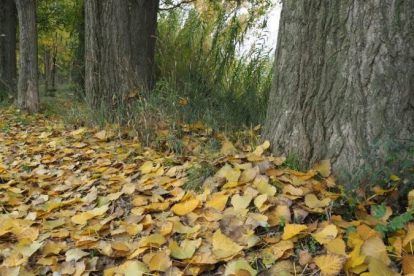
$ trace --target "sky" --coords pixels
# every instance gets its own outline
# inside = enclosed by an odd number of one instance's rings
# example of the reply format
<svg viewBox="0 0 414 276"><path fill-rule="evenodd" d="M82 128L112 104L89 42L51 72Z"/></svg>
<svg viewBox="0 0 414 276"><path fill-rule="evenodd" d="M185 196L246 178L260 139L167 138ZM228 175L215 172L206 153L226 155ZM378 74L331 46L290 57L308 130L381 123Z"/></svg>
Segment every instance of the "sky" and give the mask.
<svg viewBox="0 0 414 276"><path fill-rule="evenodd" d="M251 48L254 45L258 46L264 42L264 48L267 50L274 50L276 46L279 24L280 17L282 5L276 0L272 0L277 3L276 5L270 13L268 19L266 31L264 32L264 36L260 37L255 36L251 35L249 38L241 48L240 51L241 54L248 52Z"/></svg>
<svg viewBox="0 0 414 276"><path fill-rule="evenodd" d="M280 16L281 12L282 4L278 3L274 8L271 13L269 17L268 26L269 31L271 38L269 42L272 47L275 47L276 44L278 31L279 25Z"/></svg>

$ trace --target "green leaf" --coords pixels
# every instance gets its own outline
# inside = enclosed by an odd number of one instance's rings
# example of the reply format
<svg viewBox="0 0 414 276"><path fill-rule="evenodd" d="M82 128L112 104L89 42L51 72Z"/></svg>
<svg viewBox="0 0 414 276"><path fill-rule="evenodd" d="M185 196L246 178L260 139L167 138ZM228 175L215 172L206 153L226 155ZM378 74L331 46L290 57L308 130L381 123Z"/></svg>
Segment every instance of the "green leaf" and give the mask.
<svg viewBox="0 0 414 276"><path fill-rule="evenodd" d="M398 230L403 228L405 224L412 220L413 218L412 214L409 212L408 212L394 218L388 225L388 227L389 231L394 232Z"/></svg>
<svg viewBox="0 0 414 276"><path fill-rule="evenodd" d="M386 207L384 203L380 204L382 205L377 205L372 207L375 213L375 214L374 218L376 219L380 219L384 217L386 214Z"/></svg>
<svg viewBox="0 0 414 276"><path fill-rule="evenodd" d="M377 225L374 230L375 230L381 233L383 237L384 237L387 232L389 231L387 226L385 225Z"/></svg>
<svg viewBox="0 0 414 276"><path fill-rule="evenodd" d="M357 232L357 229L355 227L351 226L352 227L348 227L345 234L345 238L347 239L350 233L353 232Z"/></svg>

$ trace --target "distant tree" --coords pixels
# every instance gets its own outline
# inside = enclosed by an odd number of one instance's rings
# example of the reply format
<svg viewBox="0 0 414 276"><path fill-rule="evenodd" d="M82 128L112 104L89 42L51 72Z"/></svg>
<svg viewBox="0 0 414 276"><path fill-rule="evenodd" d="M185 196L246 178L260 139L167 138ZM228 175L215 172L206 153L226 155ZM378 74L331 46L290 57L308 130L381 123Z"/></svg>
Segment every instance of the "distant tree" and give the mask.
<svg viewBox="0 0 414 276"><path fill-rule="evenodd" d="M17 13L15 4L13 0L0 0L0 96L11 96L15 97L17 89L16 85L17 81L16 48L16 39L17 17Z"/></svg>
<svg viewBox="0 0 414 276"><path fill-rule="evenodd" d="M313 0L284 0L283 5L276 54L274 77L263 138L271 140L274 154L294 154L298 157L311 162L321 159L330 158L337 172L354 168L360 164L357 156L375 142L375 138L382 138L392 131L401 139L414 139L414 2L393 0L385 1Z"/></svg>
<svg viewBox="0 0 414 276"><path fill-rule="evenodd" d="M38 111L39 107L38 78L38 50L37 37L36 14L36 0L16 0L16 4L19 18L19 33L20 37L19 41L20 55L20 71L18 85L18 105L20 109L27 111L30 113Z"/></svg>

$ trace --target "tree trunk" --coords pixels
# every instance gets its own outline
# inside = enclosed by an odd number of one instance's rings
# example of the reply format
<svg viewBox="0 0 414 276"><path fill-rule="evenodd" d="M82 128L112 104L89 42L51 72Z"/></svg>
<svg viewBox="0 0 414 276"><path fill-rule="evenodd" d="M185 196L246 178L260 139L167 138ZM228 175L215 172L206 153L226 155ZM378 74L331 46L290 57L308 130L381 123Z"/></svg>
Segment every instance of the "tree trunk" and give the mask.
<svg viewBox="0 0 414 276"><path fill-rule="evenodd" d="M115 112L123 109L122 103L134 86L134 75L131 60L131 48L129 28L129 0L121 0L117 1L109 0L85 0L85 54L86 58L85 63L85 85L87 97L93 109L103 113L107 119L113 119Z"/></svg>
<svg viewBox="0 0 414 276"><path fill-rule="evenodd" d="M16 56L16 37L17 17L17 13L15 4L13 0L0 0L0 99L2 94L15 97L17 93L16 92L17 75Z"/></svg>
<svg viewBox="0 0 414 276"><path fill-rule="evenodd" d="M55 96L56 90L56 79L57 65L57 61L58 43L58 37L56 32L55 36L55 40L53 44L52 66L51 73L52 86L49 93L51 97L52 96Z"/></svg>
<svg viewBox="0 0 414 276"><path fill-rule="evenodd" d="M16 0L17 9L19 18L19 29L20 37L19 41L20 45L20 70L18 88L18 104L20 109L27 111L30 113L37 112L39 108L38 87L38 49L37 38L36 15L36 0Z"/></svg>
<svg viewBox="0 0 414 276"><path fill-rule="evenodd" d="M49 94L50 85L51 77L51 57L50 52L51 52L50 48L46 45L44 47L44 62L45 80L45 90L46 94Z"/></svg>
<svg viewBox="0 0 414 276"><path fill-rule="evenodd" d="M85 2L82 0L80 0L78 4L81 8L79 9L77 31L78 37L75 60L73 62L73 77L74 81L77 86L76 92L78 97L84 96L85 88L85 58L84 60L85 54Z"/></svg>
<svg viewBox="0 0 414 276"><path fill-rule="evenodd" d="M365 0L284 0L283 4L275 63L275 72L263 137L270 140L275 154L283 155L295 154L299 157L311 162L321 159L330 158L335 170L340 173L342 169L348 170L359 165L357 158L361 151L370 147L375 138L385 137L390 131L394 131L400 138L414 138L414 2L398 0L381 1Z"/></svg>
<svg viewBox="0 0 414 276"><path fill-rule="evenodd" d="M154 60L157 25L157 14L159 6L159 0L131 0L131 32L132 54L132 60L136 76L137 76L139 85L145 89L152 90L154 85Z"/></svg>

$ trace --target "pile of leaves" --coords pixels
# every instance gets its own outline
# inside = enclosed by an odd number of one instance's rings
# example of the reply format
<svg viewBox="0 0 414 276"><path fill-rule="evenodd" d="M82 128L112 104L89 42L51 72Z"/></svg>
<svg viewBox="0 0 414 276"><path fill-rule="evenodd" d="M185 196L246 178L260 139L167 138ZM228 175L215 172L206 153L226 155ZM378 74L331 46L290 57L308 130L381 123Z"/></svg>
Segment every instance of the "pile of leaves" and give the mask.
<svg viewBox="0 0 414 276"><path fill-rule="evenodd" d="M405 214L394 214L386 200L394 191L379 189L351 214L342 195L343 191L332 176L329 159L319 162L306 172L295 171L284 166L285 158L267 154L268 142L254 148L227 140L224 135L210 132L201 124L183 127L182 145L186 148L186 156L171 152L142 147L138 140L129 137L127 132L114 133L110 130L71 129L57 120L27 116L10 109L0 114L0 272L1 276L12 275L213 275L234 276L277 275L414 275L414 225L412 221L414 190L408 195L409 207ZM206 176L198 191L188 190L188 172L201 165L215 168L210 177ZM221 142L221 149L215 153L199 148L211 136ZM207 164L197 160L211 156Z"/></svg>

